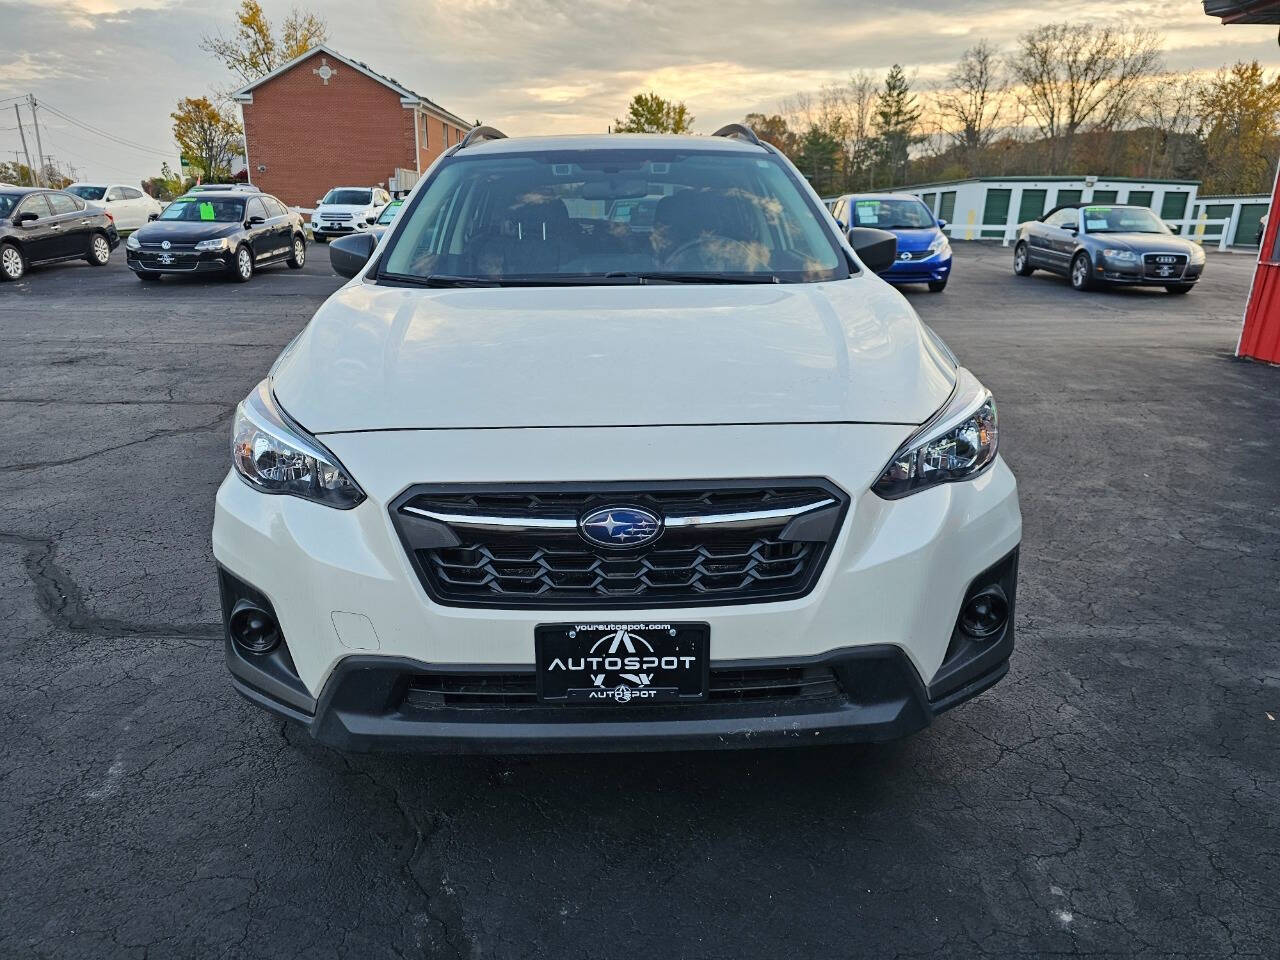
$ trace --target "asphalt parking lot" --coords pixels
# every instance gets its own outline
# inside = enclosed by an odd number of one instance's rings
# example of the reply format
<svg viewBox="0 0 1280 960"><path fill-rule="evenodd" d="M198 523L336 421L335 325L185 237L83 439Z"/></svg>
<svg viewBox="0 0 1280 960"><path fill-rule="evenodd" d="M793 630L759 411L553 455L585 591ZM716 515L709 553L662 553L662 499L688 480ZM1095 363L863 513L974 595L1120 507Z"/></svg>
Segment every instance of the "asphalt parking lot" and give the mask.
<svg viewBox="0 0 1280 960"><path fill-rule="evenodd" d="M1280 814L1280 589L1280 370L1231 360L1253 262L1245 256L1212 256L1201 288L1177 298L1152 290L1077 295L1061 279L1012 277L1007 249L962 244L949 290L908 296L1000 401L1003 451L1020 479L1024 521L1017 646L1009 678L908 741L868 747L605 757L430 758L335 754L239 700L225 678L209 533L214 491L226 472L232 408L339 281L319 245L302 272L273 267L245 286L205 279L140 285L117 249L108 267L47 267L0 291L0 737L0 958L602 957L635 952L658 958L976 957L980 956L1207 957L1280 955Z"/></svg>

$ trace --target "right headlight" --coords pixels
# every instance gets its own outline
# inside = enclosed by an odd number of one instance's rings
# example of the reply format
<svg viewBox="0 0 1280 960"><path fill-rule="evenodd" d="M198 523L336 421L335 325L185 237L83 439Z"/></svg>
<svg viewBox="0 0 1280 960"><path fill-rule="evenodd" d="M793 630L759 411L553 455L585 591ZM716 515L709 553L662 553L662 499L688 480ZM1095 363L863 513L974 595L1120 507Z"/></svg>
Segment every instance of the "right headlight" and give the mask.
<svg viewBox="0 0 1280 960"><path fill-rule="evenodd" d="M246 483L263 493L291 495L339 509L351 509L366 499L364 493L330 451L287 417L273 401L268 378L262 381L237 408L233 427L232 454L233 468Z"/></svg>
<svg viewBox="0 0 1280 960"><path fill-rule="evenodd" d="M141 244L135 234L131 233L126 241L126 246L128 249L137 250L141 250Z"/></svg>
<svg viewBox="0 0 1280 960"><path fill-rule="evenodd" d="M997 408L990 393L967 369L959 368L956 386L947 404L918 430L900 447L870 489L884 499L898 499L939 484L969 479L984 471L995 460L998 444Z"/></svg>

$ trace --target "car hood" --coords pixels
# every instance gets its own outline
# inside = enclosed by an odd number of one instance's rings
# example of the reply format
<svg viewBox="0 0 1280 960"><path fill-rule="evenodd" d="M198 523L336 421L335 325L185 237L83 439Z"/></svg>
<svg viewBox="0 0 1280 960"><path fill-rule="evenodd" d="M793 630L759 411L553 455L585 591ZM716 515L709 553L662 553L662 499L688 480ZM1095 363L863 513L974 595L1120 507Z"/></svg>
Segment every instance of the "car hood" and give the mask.
<svg viewBox="0 0 1280 960"><path fill-rule="evenodd" d="M350 213L354 214L374 209L376 205L371 203L369 204L355 205L345 204L322 204L315 208L316 213Z"/></svg>
<svg viewBox="0 0 1280 960"><path fill-rule="evenodd" d="M927 249L941 232L935 227L926 227L928 228L896 229L891 231L898 239L898 248L899 252L908 251L914 252Z"/></svg>
<svg viewBox="0 0 1280 960"><path fill-rule="evenodd" d="M241 230L240 223L184 221L155 221L145 224L134 233L140 243L153 243L165 241L188 243L232 235Z"/></svg>
<svg viewBox="0 0 1280 960"><path fill-rule="evenodd" d="M1183 238L1167 234L1125 233L1095 233L1087 235L1101 246L1128 249L1138 253L1155 252L1160 251L1186 253L1195 244Z"/></svg>
<svg viewBox="0 0 1280 960"><path fill-rule="evenodd" d="M825 284L439 289L405 288L354 282L335 293L284 353L273 371L273 389L284 410L314 433L383 429L532 427L829 422L921 423L945 402L955 381L954 366L902 297L877 278L864 276Z"/></svg>

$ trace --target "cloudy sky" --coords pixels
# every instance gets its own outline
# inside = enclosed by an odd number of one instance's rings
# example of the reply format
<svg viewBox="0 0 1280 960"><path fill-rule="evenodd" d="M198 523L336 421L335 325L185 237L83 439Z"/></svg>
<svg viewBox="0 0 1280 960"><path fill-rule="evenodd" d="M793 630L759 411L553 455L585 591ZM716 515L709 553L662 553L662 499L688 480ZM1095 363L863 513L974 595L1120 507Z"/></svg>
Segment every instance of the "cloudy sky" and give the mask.
<svg viewBox="0 0 1280 960"><path fill-rule="evenodd" d="M936 0L901 16L898 5L860 0L718 0L367 0L361 3L314 0L304 5L328 21L331 46L406 84L462 116L495 124L510 134L602 131L623 112L632 93L649 89L685 101L703 132L755 110L775 113L779 100L861 69L881 73L897 60L915 73L922 88L942 77L962 50L982 37L1006 47L1023 31L1046 21L1046 5L1012 0ZM163 160L177 161L167 118L176 100L230 85L230 74L197 47L201 34L233 31L231 0L0 0L0 101L30 92L59 111L130 142L112 142L49 113L42 115L43 149L87 178L136 180L156 172ZM1051 7L1055 17L1075 22L1116 18L1160 27L1167 66L1179 70L1211 69L1237 59L1258 59L1268 68L1280 67L1275 27L1226 27L1204 15L1198 0L1169 2L1062 0ZM11 159L20 144L11 102L0 102L0 158ZM287 12L291 0L262 0L273 20Z"/></svg>

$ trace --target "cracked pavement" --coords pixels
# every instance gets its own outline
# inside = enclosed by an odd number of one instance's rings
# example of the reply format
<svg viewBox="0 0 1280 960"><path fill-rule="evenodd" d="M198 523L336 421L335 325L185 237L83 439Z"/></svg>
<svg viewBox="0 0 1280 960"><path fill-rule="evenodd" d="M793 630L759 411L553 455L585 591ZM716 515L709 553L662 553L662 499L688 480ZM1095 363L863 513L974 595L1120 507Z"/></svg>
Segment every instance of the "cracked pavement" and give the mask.
<svg viewBox="0 0 1280 960"><path fill-rule="evenodd" d="M226 682L209 533L214 491L226 471L230 412L338 281L318 245L303 272L269 269L248 285L187 279L141 286L116 251L108 268L60 265L0 289L0 730L0 956L18 958L598 957L638 949L658 957L1280 957L1280 761L1280 588L1280 370L1231 360L1252 260L1213 255L1202 285L1185 298L1134 289L1081 296L1050 277L1013 278L1006 249L961 243L948 292L907 294L920 312L994 392L1002 408L1002 450L1020 479L1024 518L1017 650L1005 681L907 741L868 747L628 756L477 758L340 755L241 701Z"/></svg>

